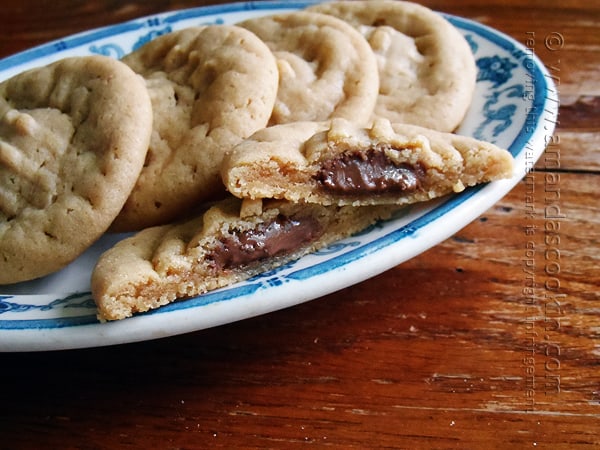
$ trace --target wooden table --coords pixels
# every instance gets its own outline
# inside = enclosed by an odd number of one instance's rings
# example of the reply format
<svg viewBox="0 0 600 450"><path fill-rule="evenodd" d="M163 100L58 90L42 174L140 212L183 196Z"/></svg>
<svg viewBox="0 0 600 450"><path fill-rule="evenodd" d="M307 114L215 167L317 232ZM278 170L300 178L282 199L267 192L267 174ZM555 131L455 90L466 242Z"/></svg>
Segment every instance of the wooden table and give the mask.
<svg viewBox="0 0 600 450"><path fill-rule="evenodd" d="M600 446L600 231L600 4L581 0L487 0L426 0L425 6L470 18L499 29L525 44L529 37L557 83L561 102L558 128L550 138L550 152L541 157L533 173L535 216L526 217L525 202L531 187L521 182L501 201L453 237L421 255L370 280L300 306L237 323L156 341L93 349L24 354L0 353L0 448L270 448L311 447L361 448L591 448ZM157 12L217 2L187 1L5 0L0 11L0 57L68 34ZM545 219L543 207L551 194L563 217L557 220ZM534 280L535 298L525 289Z"/></svg>

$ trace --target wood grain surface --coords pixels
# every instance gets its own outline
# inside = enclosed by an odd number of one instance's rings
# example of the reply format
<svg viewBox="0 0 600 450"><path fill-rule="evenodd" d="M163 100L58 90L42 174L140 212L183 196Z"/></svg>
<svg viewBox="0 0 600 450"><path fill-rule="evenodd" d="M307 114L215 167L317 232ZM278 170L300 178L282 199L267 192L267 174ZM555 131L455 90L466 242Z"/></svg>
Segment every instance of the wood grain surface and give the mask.
<svg viewBox="0 0 600 450"><path fill-rule="evenodd" d="M104 348L40 353L0 353L0 448L112 449L123 448L442 448L481 449L530 448L567 449L600 448L600 206L600 3L580 0L543 1L501 0L429 0L421 3L434 9L470 18L503 31L525 45L527 39L547 67L559 90L560 112L557 130L548 137L549 147L532 172L502 200L454 236L421 255L361 284L286 310L216 328L160 340ZM0 9L0 58L52 39L157 12L218 2L166 1L65 1L6 0Z"/></svg>

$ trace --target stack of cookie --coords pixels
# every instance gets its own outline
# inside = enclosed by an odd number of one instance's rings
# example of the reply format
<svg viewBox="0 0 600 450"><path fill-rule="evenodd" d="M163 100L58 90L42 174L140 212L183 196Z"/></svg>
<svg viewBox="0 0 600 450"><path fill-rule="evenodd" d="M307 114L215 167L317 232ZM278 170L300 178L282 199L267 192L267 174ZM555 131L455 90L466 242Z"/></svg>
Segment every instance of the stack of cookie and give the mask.
<svg viewBox="0 0 600 450"><path fill-rule="evenodd" d="M188 28L159 37L119 61L101 57L75 58L22 74L0 85L0 141L2 210L0 260L3 284L39 277L63 267L106 231L136 231L101 256L92 275L92 291L102 320L120 319L248 278L281 265L390 217L401 205L425 201L481 183L512 176L511 154L489 143L453 134L471 104L476 72L472 54L462 35L440 15L414 3L382 0L325 3L297 12L251 19L235 25L216 25Z"/></svg>

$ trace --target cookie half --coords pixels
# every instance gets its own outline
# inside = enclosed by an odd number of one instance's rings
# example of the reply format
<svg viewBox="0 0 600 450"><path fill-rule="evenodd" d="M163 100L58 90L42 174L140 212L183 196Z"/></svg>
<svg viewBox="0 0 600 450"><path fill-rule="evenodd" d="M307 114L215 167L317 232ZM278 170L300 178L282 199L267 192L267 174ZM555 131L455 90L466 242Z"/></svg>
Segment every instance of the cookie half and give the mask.
<svg viewBox="0 0 600 450"><path fill-rule="evenodd" d="M271 114L277 90L278 73L274 57L266 45L252 33L240 27L223 25L193 27L160 36L122 59L144 78L151 97L154 114L154 126L145 164L134 190L112 227L116 231L128 231L171 222L199 203L224 196L224 188L218 176L223 154L243 139L266 125Z"/></svg>
<svg viewBox="0 0 600 450"><path fill-rule="evenodd" d="M98 317L102 320L117 320L170 303L178 299L196 295L237 282L282 265L337 240L364 229L379 219L389 218L393 210L387 207L328 207L285 202L270 202L259 206L258 211L247 213L241 200L231 198L220 202L199 217L180 224L148 228L118 243L100 257L92 275L92 293L98 307Z"/></svg>
<svg viewBox="0 0 600 450"><path fill-rule="evenodd" d="M350 23L364 35L376 55L381 85L374 115L386 118L393 122L414 124L443 131L453 131L462 121L471 102L476 82L476 65L469 45L461 33L440 14L416 3L404 1L378 0L374 1L342 1L328 2L310 7L309 11L329 14Z"/></svg>
<svg viewBox="0 0 600 450"><path fill-rule="evenodd" d="M299 11L290 13L255 18L244 21L238 24L252 31L268 45L276 57L280 76L277 98L269 125L303 121L319 121L339 117L365 124L373 112L379 89L379 78L376 59L369 45L360 33L345 22L328 15Z"/></svg>
<svg viewBox="0 0 600 450"><path fill-rule="evenodd" d="M465 187L494 180L512 177L513 159L509 152L492 144L467 137L404 124L391 124L387 119L378 119L370 128L361 128L343 119L336 119L325 123L298 123L282 125L261 130L235 148L223 162L222 176L224 183L232 194L241 198L273 198L332 205L406 204L429 200L449 193L462 191Z"/></svg>
<svg viewBox="0 0 600 450"><path fill-rule="evenodd" d="M61 269L84 251L109 227L128 197L143 166L152 127L151 103L143 80L122 62L102 56L69 58L16 75L0 84L0 283L5 284L34 279Z"/></svg>

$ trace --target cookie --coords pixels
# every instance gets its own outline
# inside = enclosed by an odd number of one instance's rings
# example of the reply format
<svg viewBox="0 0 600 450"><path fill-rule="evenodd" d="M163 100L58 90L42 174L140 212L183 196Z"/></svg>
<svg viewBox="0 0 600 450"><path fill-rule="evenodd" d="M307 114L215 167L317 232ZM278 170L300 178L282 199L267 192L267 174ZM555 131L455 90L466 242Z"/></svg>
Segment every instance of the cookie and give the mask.
<svg viewBox="0 0 600 450"><path fill-rule="evenodd" d="M336 119L328 123L298 123L281 125L261 130L234 148L223 162L222 175L224 183L233 195L244 198L278 198L296 202L301 201L330 205L406 204L424 201L450 193L462 191L464 187L512 176L513 160L509 152L490 143L451 133L446 133L406 124L392 124L386 119L377 119L371 128L361 128L343 119Z"/></svg>
<svg viewBox="0 0 600 450"><path fill-rule="evenodd" d="M151 103L143 80L122 62L102 56L71 57L16 75L0 84L0 283L5 284L34 279L61 269L87 249L110 225L127 199L143 166L152 127Z"/></svg>
<svg viewBox="0 0 600 450"><path fill-rule="evenodd" d="M380 88L375 111L376 116L387 118L393 123L407 123L449 132L457 128L470 105L476 82L476 67L470 47L460 32L441 15L419 4L403 1L376 0L372 1L337 1L312 6L307 10L331 15L350 23L364 35L376 55L379 70Z"/></svg>
<svg viewBox="0 0 600 450"><path fill-rule="evenodd" d="M201 202L224 196L224 189L219 176L220 165L224 153L244 138L266 125L272 111L277 89L278 73L274 57L266 45L250 31L236 26L212 25L203 27L193 27L163 35L148 43L123 58L124 62L144 77L152 102L154 114L154 127L145 165L132 193L112 227L112 231L128 231L171 222Z"/></svg>
<svg viewBox="0 0 600 450"><path fill-rule="evenodd" d="M92 273L92 293L98 308L98 316L101 321L122 319L137 313L160 307L179 299L201 294L217 288L226 286L280 266L327 245L332 242L364 229L376 221L390 217L392 210L387 207L328 207L275 201L244 208L244 202L231 197L215 205L202 215L182 223L148 228L118 243L100 257Z"/></svg>
<svg viewBox="0 0 600 450"><path fill-rule="evenodd" d="M269 125L303 121L320 121L335 117L342 117L362 124L369 120L376 101L379 88L379 79L375 57L369 45L359 32L343 21L327 15L300 11L250 19L237 24L258 35L269 47L276 57L280 76L277 98Z"/></svg>

